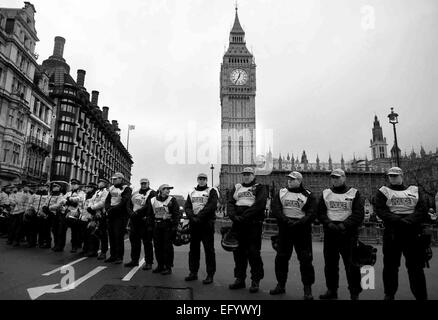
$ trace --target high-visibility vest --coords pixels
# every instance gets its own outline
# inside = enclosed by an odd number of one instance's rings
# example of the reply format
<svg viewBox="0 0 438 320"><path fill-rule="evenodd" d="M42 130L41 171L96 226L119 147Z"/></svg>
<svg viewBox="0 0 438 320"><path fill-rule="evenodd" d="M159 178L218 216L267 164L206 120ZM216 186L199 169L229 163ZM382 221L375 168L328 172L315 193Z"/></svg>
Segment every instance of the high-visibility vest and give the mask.
<svg viewBox="0 0 438 320"><path fill-rule="evenodd" d="M171 215L169 211L168 206L172 199L172 198L173 197L169 196L168 197L165 201L161 201L159 200L155 197L151 199L152 206L155 218L158 219L170 219Z"/></svg>
<svg viewBox="0 0 438 320"><path fill-rule="evenodd" d="M253 191L257 185L252 186L248 187L245 187L241 184L236 184L235 189L234 198L236 201L236 205L239 206L252 206L255 202L255 195Z"/></svg>
<svg viewBox="0 0 438 320"><path fill-rule="evenodd" d="M139 191L135 191L132 196L131 199L131 200L133 204L133 211L136 211L144 206L152 190L153 189L149 189L145 195L139 193Z"/></svg>
<svg viewBox="0 0 438 320"><path fill-rule="evenodd" d="M346 193L340 194L334 193L331 189L327 189L323 191L323 198L325 202L327 209L327 215L330 220L335 221L339 221L341 222L346 220L352 213L352 204L355 197L358 191L354 188L350 188Z"/></svg>
<svg viewBox="0 0 438 320"><path fill-rule="evenodd" d="M115 206L121 203L122 196L121 198L121 196L127 186L125 184L121 189L114 187L116 186L112 186L109 188L109 192L111 195L111 206Z"/></svg>
<svg viewBox="0 0 438 320"><path fill-rule="evenodd" d="M387 198L387 202L386 203L391 213L402 215L408 215L414 213L416 207L419 200L419 194L417 186L410 186L405 190L394 190L388 187L384 186L379 189Z"/></svg>
<svg viewBox="0 0 438 320"><path fill-rule="evenodd" d="M306 203L307 203L308 197L301 193L291 192L286 188L280 190L279 195L281 204L282 204L284 216L285 215L290 218L294 218L299 219L304 218L305 214L302 210Z"/></svg>
<svg viewBox="0 0 438 320"><path fill-rule="evenodd" d="M211 188L207 188L206 190L200 191L195 189L191 192L190 197L193 209L194 214L197 215L204 208L208 201Z"/></svg>

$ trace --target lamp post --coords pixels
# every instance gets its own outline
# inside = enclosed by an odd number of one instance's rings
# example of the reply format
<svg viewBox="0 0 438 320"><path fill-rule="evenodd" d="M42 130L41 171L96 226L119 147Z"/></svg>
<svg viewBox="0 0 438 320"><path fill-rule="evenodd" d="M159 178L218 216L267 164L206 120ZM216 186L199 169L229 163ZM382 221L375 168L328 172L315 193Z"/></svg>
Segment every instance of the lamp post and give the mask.
<svg viewBox="0 0 438 320"><path fill-rule="evenodd" d="M393 127L395 143L396 161L397 167L400 167L399 151L397 137L396 128L396 124L398 124L398 114L394 112L394 108L392 106L391 108L391 112L388 116L389 120L389 123L393 125Z"/></svg>
<svg viewBox="0 0 438 320"><path fill-rule="evenodd" d="M213 164L212 163L210 168L212 172L211 175L212 180L211 178L211 182L212 181L211 183L213 188L214 186L214 182L213 178L214 170L215 169Z"/></svg>

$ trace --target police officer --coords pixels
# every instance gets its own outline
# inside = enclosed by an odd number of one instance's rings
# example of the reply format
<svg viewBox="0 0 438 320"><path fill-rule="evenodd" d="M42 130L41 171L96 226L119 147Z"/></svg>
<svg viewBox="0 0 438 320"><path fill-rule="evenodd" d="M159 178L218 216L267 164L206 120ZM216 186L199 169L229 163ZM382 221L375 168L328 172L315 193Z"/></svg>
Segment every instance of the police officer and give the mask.
<svg viewBox="0 0 438 320"><path fill-rule="evenodd" d="M194 189L188 196L185 205L185 211L190 221L190 232L191 236L189 258L189 266L190 274L184 279L187 281L193 281L198 279L198 272L200 264L200 244L203 243L205 255L207 277L203 280L203 284L211 284L216 270L216 264L214 244L214 240L216 212L218 199L218 192L213 188L208 187L207 182L208 179L206 174L202 173L197 176L198 185Z"/></svg>
<svg viewBox="0 0 438 320"><path fill-rule="evenodd" d="M424 258L422 255L423 251L418 240L422 230L421 223L427 218L427 210L423 196L416 185L407 187L403 182L403 170L397 167L394 167L388 170L389 186L384 186L377 192L376 199L376 210L377 214L383 221L385 227L383 241L383 251L384 259L383 280L384 284L385 300L393 300L398 288L398 273L402 254L404 255L406 262L411 290L417 300L426 300L427 296L426 281L424 271Z"/></svg>
<svg viewBox="0 0 438 320"><path fill-rule="evenodd" d="M0 237L7 237L8 221L7 223L8 218L9 202L9 197L7 192L6 191L8 188L8 186L5 186L0 189Z"/></svg>
<svg viewBox="0 0 438 320"><path fill-rule="evenodd" d="M88 234L89 250L88 257L96 257L97 255L98 260L106 260L106 253L108 250L108 227L105 210L105 202L109 192L107 188L109 184L108 180L104 178L100 178L98 181L98 189L95 193L91 199L90 204L87 208L87 210L92 216L92 220L95 224L91 229ZM98 256L99 245L100 244L100 253Z"/></svg>
<svg viewBox="0 0 438 320"><path fill-rule="evenodd" d="M358 229L363 222L364 218L364 203L357 189L346 186L346 176L344 171L340 169L334 169L330 176L331 188L324 190L319 202L318 213L318 218L324 227L324 245L325 273L327 289L327 293L320 295L320 299L327 300L333 300L338 298L337 291L339 283L339 255L342 256L345 268L351 300L358 300L361 290L361 277L360 268L352 264L352 252L357 245L358 237Z"/></svg>
<svg viewBox="0 0 438 320"><path fill-rule="evenodd" d="M279 229L279 246L275 261L275 271L278 283L275 289L270 291L270 295L285 294L285 285L287 281L289 261L295 248L300 265L301 277L304 288L304 300L313 300L311 287L315 281L315 272L312 263L313 258L312 249L312 223L316 217L316 198L309 191L305 189L302 182L303 180L301 173L295 171L288 175L287 187L279 191L273 200L272 205L272 215L277 218Z"/></svg>
<svg viewBox="0 0 438 320"><path fill-rule="evenodd" d="M66 232L67 228L64 215L61 211L63 202L63 195L61 191L61 185L55 182L51 184L51 192L42 210L50 217L51 221L51 231L53 236L54 244L52 250L56 252L62 252L65 245L66 237Z"/></svg>
<svg viewBox="0 0 438 320"><path fill-rule="evenodd" d="M42 185L41 184L39 189L36 193L33 198L33 202L32 207L35 211L36 217L36 230L38 246L43 249L47 249L51 248L51 242L52 242L50 230L51 224L50 217L43 209L47 203L48 197L49 183Z"/></svg>
<svg viewBox="0 0 438 320"><path fill-rule="evenodd" d="M136 191L132 194L131 200L133 208L130 214L129 224L130 226L130 232L129 237L131 245L131 261L125 264L126 267L134 267L139 265L140 254L142 242L144 247L145 264L142 270L151 270L153 262L153 246L152 242L153 238L153 231L154 221L151 219L147 219L147 208L146 204L153 198L156 197L156 192L150 188L150 181L146 178L140 179L140 189Z"/></svg>
<svg viewBox="0 0 438 320"><path fill-rule="evenodd" d="M150 200L147 204L147 217L155 220L153 243L154 242L155 255L158 265L153 271L153 273L160 273L163 275L168 275L172 273L174 255L173 240L175 236L179 219L179 205L174 197L170 196L170 191L174 188L166 184L164 184L159 187L158 195Z"/></svg>
<svg viewBox="0 0 438 320"><path fill-rule="evenodd" d="M7 244L17 246L19 246L22 235L23 225L23 218L26 205L28 201L29 193L25 193L21 190L22 186L14 185L12 192L9 196L9 204L11 209L10 216L8 235L8 240ZM20 188L20 191L17 189Z"/></svg>
<svg viewBox="0 0 438 320"><path fill-rule="evenodd" d="M89 227L90 223L94 217L88 210L91 204L92 199L97 189L97 183L91 182L87 184L85 192L85 199L83 209L80 216L79 220L79 224L81 236L83 240L82 254L87 256L90 254L89 249L90 232L93 231ZM97 253L93 253L92 257L97 256Z"/></svg>
<svg viewBox="0 0 438 320"><path fill-rule="evenodd" d="M115 173L113 177L113 185L109 188L109 192L105 202L105 206L108 218L108 224L110 247L110 257L104 262L119 264L123 263L124 249L124 237L126 229L128 214L130 207L130 203L132 192L131 188L124 183L124 175L121 173Z"/></svg>
<svg viewBox="0 0 438 320"><path fill-rule="evenodd" d="M230 218L233 221L232 230L236 235L239 245L237 249L233 252L235 264L234 274L236 281L228 287L232 290L245 288L246 269L249 262L251 269L251 278L252 282L249 290L252 294L258 292L260 280L264 277L263 261L260 254L262 239L262 229L268 193L266 187L256 182L253 168L247 167L242 172L243 180L243 184L236 184L233 188L229 196L227 211Z"/></svg>
<svg viewBox="0 0 438 320"><path fill-rule="evenodd" d="M80 190L80 181L76 179L71 179L70 184L70 191L65 194L63 201L65 208L67 226L71 228L71 253L76 253L78 249L82 247L83 240L82 238L79 220L80 215L83 209L85 198L85 193Z"/></svg>

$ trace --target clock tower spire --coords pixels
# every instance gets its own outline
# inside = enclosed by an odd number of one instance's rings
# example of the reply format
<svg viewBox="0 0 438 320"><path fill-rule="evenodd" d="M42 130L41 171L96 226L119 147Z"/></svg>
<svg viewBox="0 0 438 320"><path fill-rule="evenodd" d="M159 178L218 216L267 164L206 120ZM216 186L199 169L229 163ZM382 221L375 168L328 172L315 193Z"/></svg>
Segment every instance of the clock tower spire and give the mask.
<svg viewBox="0 0 438 320"><path fill-rule="evenodd" d="M230 32L229 43L221 64L220 81L221 121L222 136L221 139L221 186L228 188L230 184L234 184L239 177L242 168L249 166L255 166L256 152L256 136L255 107L256 85L256 67L253 56L246 46L245 33L242 27L239 19L238 10L236 4L234 23ZM239 175L231 179L235 174Z"/></svg>

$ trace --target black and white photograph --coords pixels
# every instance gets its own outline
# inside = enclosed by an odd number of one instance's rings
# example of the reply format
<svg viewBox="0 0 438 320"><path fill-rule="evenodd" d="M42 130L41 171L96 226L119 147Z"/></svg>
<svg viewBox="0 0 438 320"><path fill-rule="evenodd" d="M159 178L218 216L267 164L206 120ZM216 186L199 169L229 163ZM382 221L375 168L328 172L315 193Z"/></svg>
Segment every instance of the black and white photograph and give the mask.
<svg viewBox="0 0 438 320"><path fill-rule="evenodd" d="M434 0L89 0L0 0L0 300L31 301L59 300L167 301L166 312L176 319L215 318L265 319L276 315L276 306L292 300L310 307L319 300L376 301L384 305L393 300L438 300L438 2Z"/></svg>

